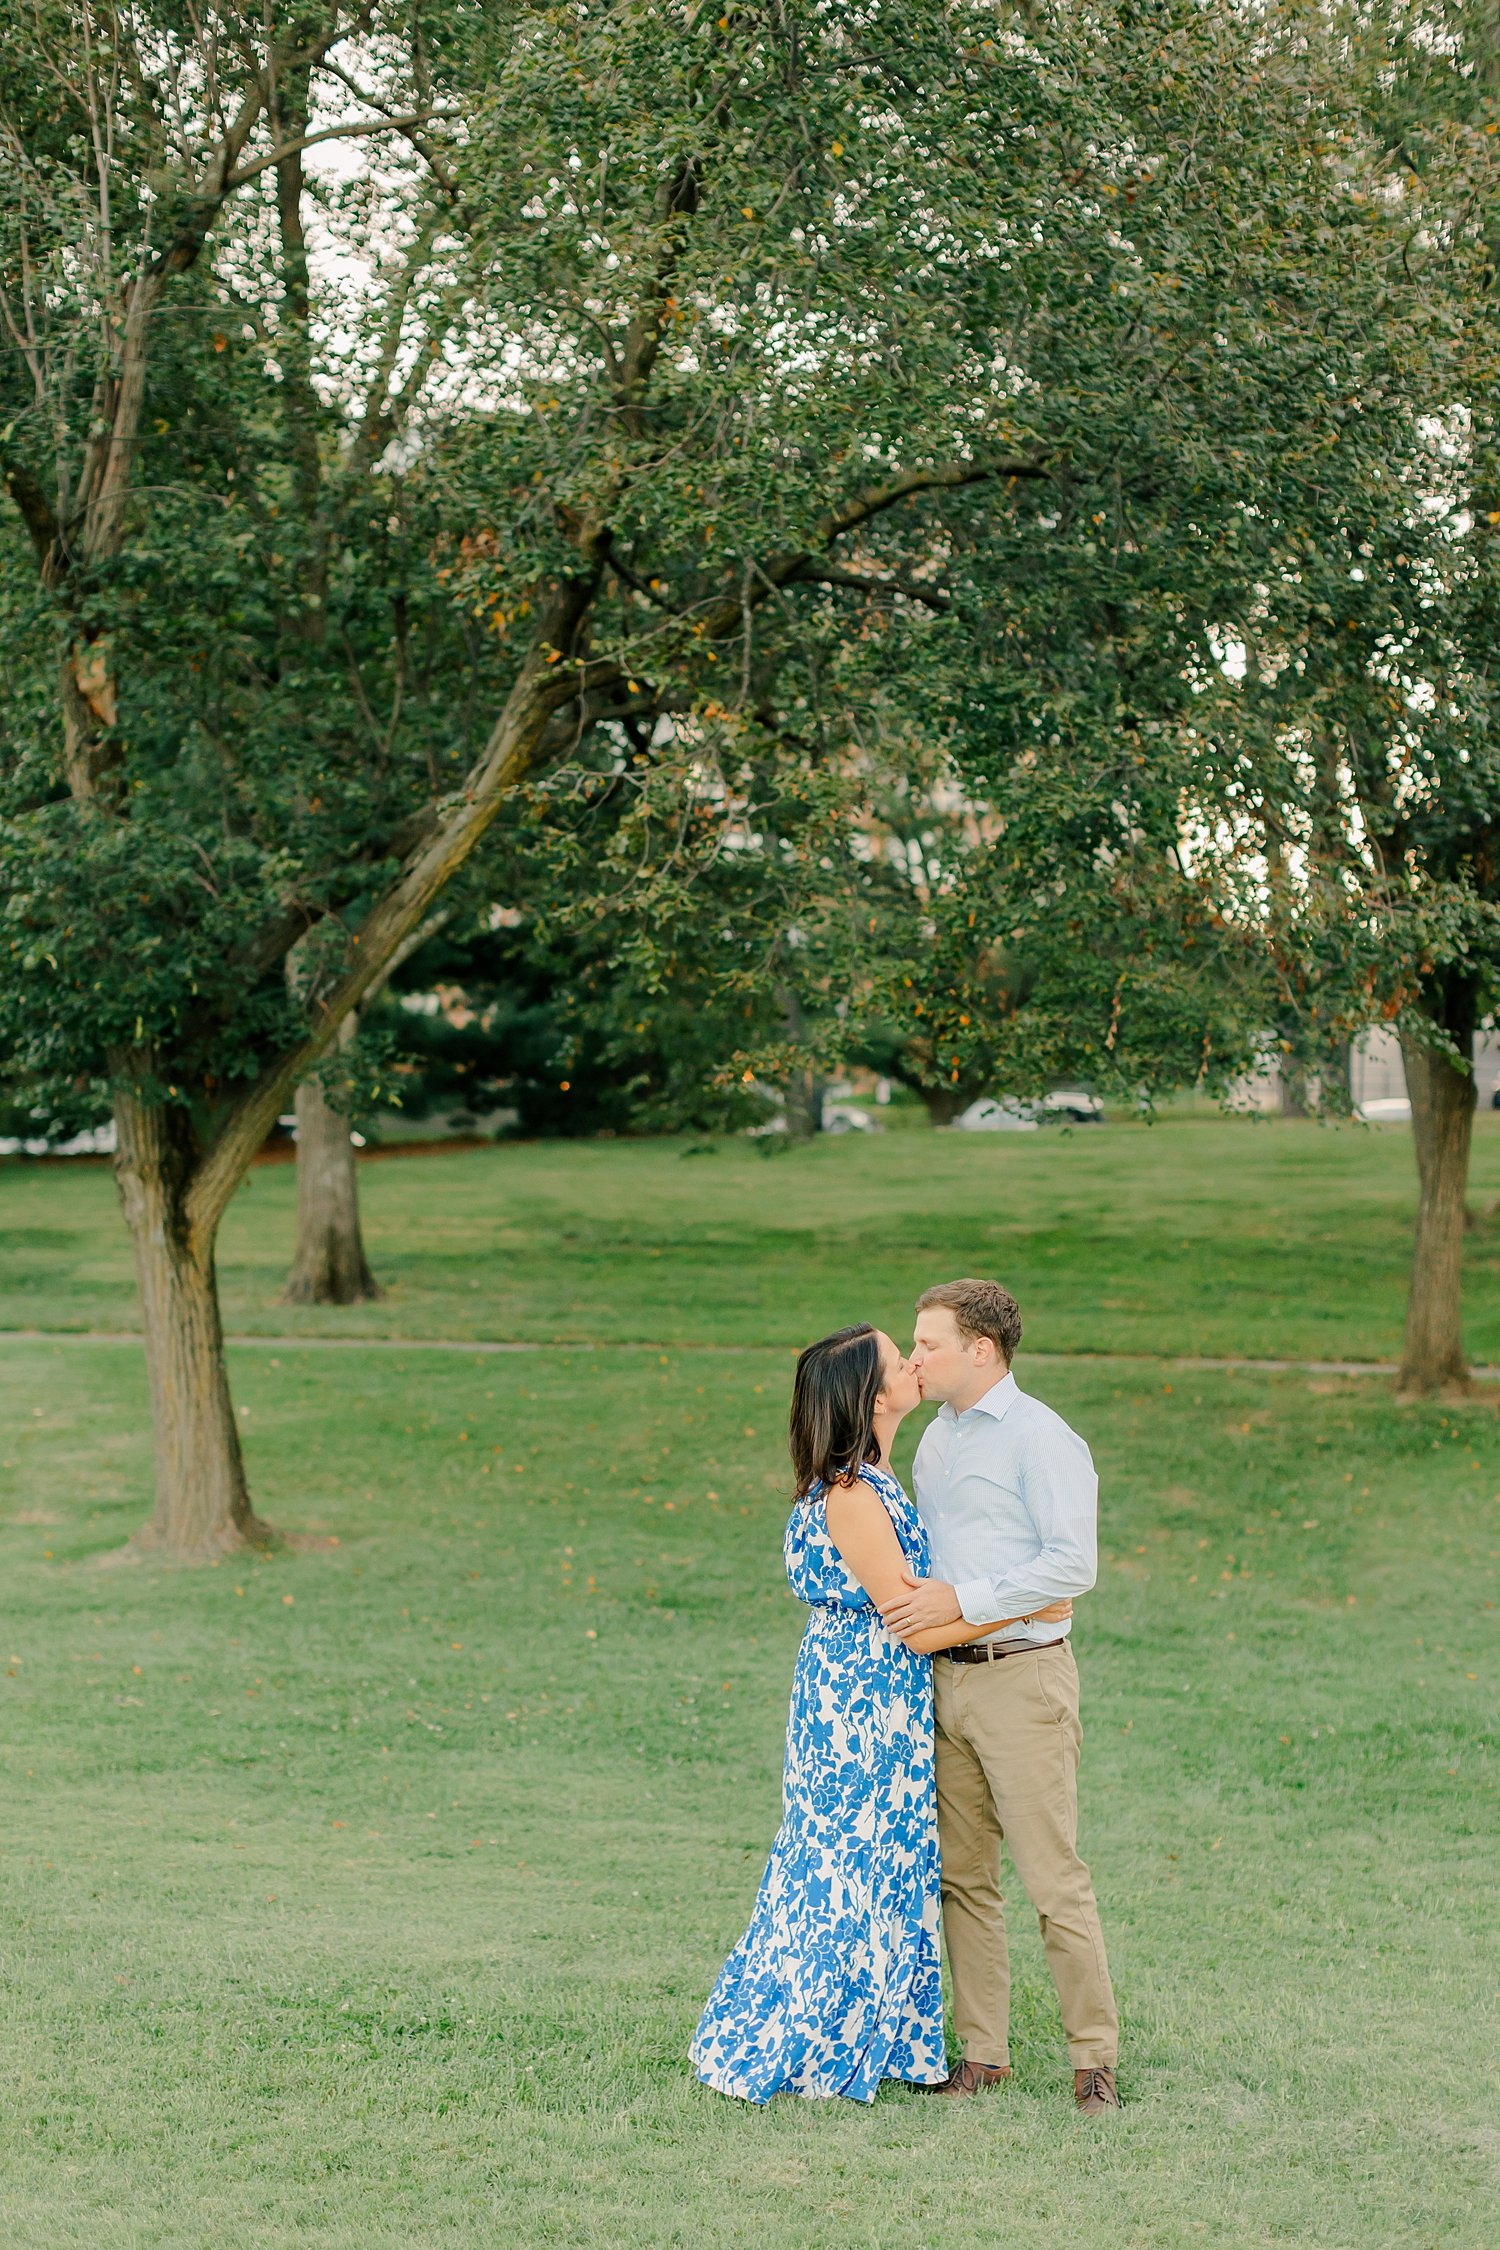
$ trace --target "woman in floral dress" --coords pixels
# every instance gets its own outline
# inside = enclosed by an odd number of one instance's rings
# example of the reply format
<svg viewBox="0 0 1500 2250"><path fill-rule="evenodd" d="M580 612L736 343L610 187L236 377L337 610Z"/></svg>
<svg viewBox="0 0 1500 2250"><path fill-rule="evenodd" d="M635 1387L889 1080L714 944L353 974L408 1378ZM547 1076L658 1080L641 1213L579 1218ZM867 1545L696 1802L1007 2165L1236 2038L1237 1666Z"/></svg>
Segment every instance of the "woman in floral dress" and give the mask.
<svg viewBox="0 0 1500 2250"><path fill-rule="evenodd" d="M888 1336L863 1323L814 1343L798 1359L789 1439L798 1491L783 1545L789 1582L810 1611L793 1682L784 1776L784 1812L749 1925L714 1984L689 2052L700 2079L720 2092L761 2104L780 2092L871 2101L886 2077L934 2087L947 2078L939 1958L939 1866L936 1828L930 1652L995 1630L963 1623L919 1635L909 1647L886 1633L876 1604L898 1590L904 1565L924 1576L930 1567L925 1529L889 1465L891 1444L904 1416L921 1402L916 1374Z"/></svg>

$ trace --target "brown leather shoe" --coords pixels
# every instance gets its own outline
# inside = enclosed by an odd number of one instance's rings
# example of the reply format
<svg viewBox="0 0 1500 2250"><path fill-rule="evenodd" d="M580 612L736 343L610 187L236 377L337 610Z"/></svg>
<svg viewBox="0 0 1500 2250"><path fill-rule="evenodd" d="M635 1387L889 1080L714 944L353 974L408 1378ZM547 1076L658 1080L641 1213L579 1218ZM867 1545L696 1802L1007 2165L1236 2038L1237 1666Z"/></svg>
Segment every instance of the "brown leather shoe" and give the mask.
<svg viewBox="0 0 1500 2250"><path fill-rule="evenodd" d="M1011 2066L997 2066L979 2063L966 2059L961 2061L944 2081L928 2089L933 2094L952 2096L968 2096L1009 2079L1012 2074Z"/></svg>
<svg viewBox="0 0 1500 2250"><path fill-rule="evenodd" d="M1123 2107L1117 2088L1114 2068L1106 2066L1096 2066L1074 2070L1074 2096L1076 2108L1084 2115L1118 2111Z"/></svg>

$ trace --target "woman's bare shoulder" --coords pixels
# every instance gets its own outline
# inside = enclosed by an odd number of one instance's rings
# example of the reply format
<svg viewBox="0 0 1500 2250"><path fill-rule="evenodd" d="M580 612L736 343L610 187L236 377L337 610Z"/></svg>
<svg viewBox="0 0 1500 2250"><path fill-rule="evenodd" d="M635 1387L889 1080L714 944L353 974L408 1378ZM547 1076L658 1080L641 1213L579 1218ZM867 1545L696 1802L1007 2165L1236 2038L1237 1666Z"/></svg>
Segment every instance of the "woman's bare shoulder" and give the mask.
<svg viewBox="0 0 1500 2250"><path fill-rule="evenodd" d="M825 1497L829 1502L840 1501L862 1509L877 1508L883 1513L888 1513L888 1496L894 1481L888 1474L867 1464L861 1466L848 1481L832 1483L827 1487Z"/></svg>

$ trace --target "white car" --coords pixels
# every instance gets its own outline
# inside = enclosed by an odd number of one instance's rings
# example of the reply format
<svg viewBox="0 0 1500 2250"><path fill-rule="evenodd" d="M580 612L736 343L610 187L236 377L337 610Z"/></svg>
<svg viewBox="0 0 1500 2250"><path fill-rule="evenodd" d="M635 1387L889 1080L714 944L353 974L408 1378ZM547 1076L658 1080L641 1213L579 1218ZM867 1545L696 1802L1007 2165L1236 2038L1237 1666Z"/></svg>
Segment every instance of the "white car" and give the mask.
<svg viewBox="0 0 1500 2250"><path fill-rule="evenodd" d="M86 1129L64 1141L53 1142L43 1137L7 1137L0 1140L0 1156L22 1154L35 1157L64 1157L88 1154L113 1154L116 1148L116 1128L112 1119L95 1127Z"/></svg>
<svg viewBox="0 0 1500 2250"><path fill-rule="evenodd" d="M824 1101L820 1126L824 1134L836 1136L847 1133L877 1133L883 1130L882 1123L857 1106ZM746 1137L760 1138L786 1134L790 1129L783 1109L762 1122L745 1129Z"/></svg>
<svg viewBox="0 0 1500 2250"><path fill-rule="evenodd" d="M1364 1120L1372 1122L1411 1122L1411 1103L1407 1096L1394 1096L1366 1100L1358 1104L1358 1113Z"/></svg>
<svg viewBox="0 0 1500 2250"><path fill-rule="evenodd" d="M1103 1106L1093 1095L1081 1089L1067 1088L1051 1092L1045 1096L1041 1105L1045 1115L1080 1124L1102 1124L1104 1120Z"/></svg>
<svg viewBox="0 0 1500 2250"><path fill-rule="evenodd" d="M970 1132L1036 1132L1039 1128L1039 1120L1031 1110L1011 1098L997 1099L981 1097L969 1105L953 1122L953 1129Z"/></svg>
<svg viewBox="0 0 1500 2250"><path fill-rule="evenodd" d="M953 1121L956 1129L968 1131L1033 1131L1042 1123L1103 1124L1104 1108L1094 1096L1080 1089L1055 1090L1037 1100L1023 1101L1014 1097L983 1097L975 1101Z"/></svg>
<svg viewBox="0 0 1500 2250"><path fill-rule="evenodd" d="M822 1129L825 1134L860 1133L876 1133L882 1130L881 1122L864 1109L851 1103L825 1100L822 1111Z"/></svg>

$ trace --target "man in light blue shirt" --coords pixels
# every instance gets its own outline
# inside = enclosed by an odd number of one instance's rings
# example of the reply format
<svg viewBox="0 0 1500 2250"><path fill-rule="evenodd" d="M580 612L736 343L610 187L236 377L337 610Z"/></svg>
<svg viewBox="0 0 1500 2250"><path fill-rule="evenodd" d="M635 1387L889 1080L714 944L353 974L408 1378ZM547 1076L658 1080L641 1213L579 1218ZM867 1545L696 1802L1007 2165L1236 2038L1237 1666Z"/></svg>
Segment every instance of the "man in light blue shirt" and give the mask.
<svg viewBox="0 0 1500 2250"><path fill-rule="evenodd" d="M930 1289L919 1299L913 1356L925 1397L940 1405L915 1455L913 1496L929 1535L934 1575L881 1608L886 1625L899 1638L960 1619L1019 1621L934 1658L937 1789L944 1923L963 2058L942 2091L965 2095L1008 2076L1009 1972L998 1871L1002 1836L1039 1919L1067 2036L1078 2108L1090 2114L1118 2109L1116 2011L1091 1879L1076 1849L1079 1682L1069 1639L1071 1621L1045 1622L1032 1614L1090 1590L1096 1578L1097 1479L1088 1446L1052 1409L1021 1391L1009 1366L1022 1331L1018 1306L996 1282L967 1279Z"/></svg>

